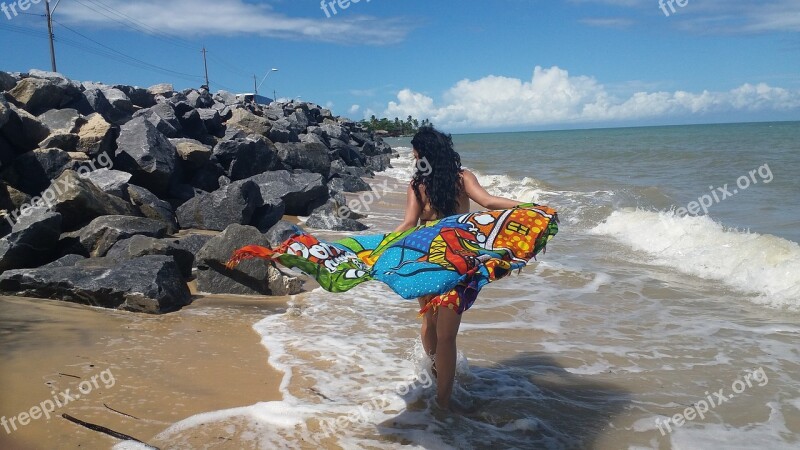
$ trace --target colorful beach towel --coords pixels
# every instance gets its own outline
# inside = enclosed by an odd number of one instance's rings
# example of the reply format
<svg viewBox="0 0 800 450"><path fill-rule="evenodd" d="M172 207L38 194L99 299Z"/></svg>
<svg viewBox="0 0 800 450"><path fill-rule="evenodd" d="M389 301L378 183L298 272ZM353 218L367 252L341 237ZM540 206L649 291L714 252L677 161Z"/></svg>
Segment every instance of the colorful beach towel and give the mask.
<svg viewBox="0 0 800 450"><path fill-rule="evenodd" d="M252 245L236 250L227 265L231 269L244 259L261 258L275 261L289 268L297 268L316 279L322 288L331 292L344 292L365 281L376 280L383 282L403 298L411 299L429 295L435 296L420 313L425 313L429 308L448 307L460 314L472 305L482 287L523 267L540 252L558 231L557 212L551 208L530 203L521 205L512 209L477 212L455 215L405 231L385 234L356 236L329 243L320 240L298 228L296 234L274 249Z"/></svg>

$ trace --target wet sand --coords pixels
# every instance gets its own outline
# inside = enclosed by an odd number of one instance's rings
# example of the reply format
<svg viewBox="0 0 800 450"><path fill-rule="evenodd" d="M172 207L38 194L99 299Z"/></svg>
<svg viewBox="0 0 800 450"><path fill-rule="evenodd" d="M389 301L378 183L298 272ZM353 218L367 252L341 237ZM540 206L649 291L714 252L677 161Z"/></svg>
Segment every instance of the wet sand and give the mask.
<svg viewBox="0 0 800 450"><path fill-rule="evenodd" d="M267 297L197 296L192 305L172 314L154 316L103 309L57 301L0 296L0 353L3 359L0 374L0 414L6 420L0 428L0 449L111 448L118 440L72 423L61 417L62 413L150 442L160 432L173 423L195 414L280 399L279 386L281 374L268 365L268 355L252 325L266 315L285 312L287 297ZM225 429L213 429L213 436L219 443L234 442ZM48 408L54 403L63 403L47 418L33 407ZM24 412L34 413L35 421L19 414Z"/></svg>

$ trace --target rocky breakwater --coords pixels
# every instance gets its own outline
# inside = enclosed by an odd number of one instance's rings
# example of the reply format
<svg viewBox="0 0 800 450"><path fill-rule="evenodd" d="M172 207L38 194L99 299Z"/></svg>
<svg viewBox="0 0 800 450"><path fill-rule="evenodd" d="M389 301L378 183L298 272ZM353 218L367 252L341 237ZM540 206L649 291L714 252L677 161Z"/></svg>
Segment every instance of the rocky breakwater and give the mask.
<svg viewBox="0 0 800 450"><path fill-rule="evenodd" d="M292 225L282 219L284 215L309 216L309 226L340 230L361 230L367 228L347 212L343 192L370 189L362 179L389 167L392 150L385 142L346 118L336 117L328 110L307 102L274 102L269 105L241 104L232 93L191 89L176 91L167 83L146 88L73 81L58 73L33 70L27 73L0 73L0 294L64 300L98 306L150 313L174 311L192 301L186 282L195 277L199 292L222 294L281 295L298 293L302 283L265 261L248 261L229 271L223 266L233 249L249 244L275 245L291 233Z"/></svg>

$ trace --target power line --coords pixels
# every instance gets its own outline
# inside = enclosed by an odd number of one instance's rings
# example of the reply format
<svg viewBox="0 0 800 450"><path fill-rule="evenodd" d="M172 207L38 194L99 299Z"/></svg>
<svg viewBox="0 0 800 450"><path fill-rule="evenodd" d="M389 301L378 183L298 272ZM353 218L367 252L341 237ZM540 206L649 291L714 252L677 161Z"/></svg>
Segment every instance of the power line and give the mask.
<svg viewBox="0 0 800 450"><path fill-rule="evenodd" d="M61 26L75 34L100 46L106 49L119 57L125 58L136 63L167 74L181 77L185 79L190 79L193 81L202 80L202 77L194 75L176 71L152 64L125 54L113 48L99 42L55 20L52 20Z"/></svg>

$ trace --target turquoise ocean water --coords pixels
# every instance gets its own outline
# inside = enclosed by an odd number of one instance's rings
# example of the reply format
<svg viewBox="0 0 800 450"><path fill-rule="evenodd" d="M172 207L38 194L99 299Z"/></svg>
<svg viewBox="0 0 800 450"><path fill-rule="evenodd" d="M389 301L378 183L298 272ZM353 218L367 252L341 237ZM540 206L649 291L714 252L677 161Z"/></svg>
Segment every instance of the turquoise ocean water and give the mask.
<svg viewBox="0 0 800 450"><path fill-rule="evenodd" d="M711 449L800 449L800 127L797 122L460 135L453 138L464 163L492 193L556 207L563 223L545 254L518 274L488 286L464 316L458 341L460 352L455 399L470 411L454 417L438 413L430 406L435 392L423 375L427 362L419 345L416 302L405 302L379 283L367 283L343 295L316 290L293 297L285 314L269 316L254 326L269 352L269 363L284 372L282 402L260 402L255 392L252 405L195 416L175 424L158 436L163 448L190 448L214 421L237 433L237 448L454 449ZM412 161L408 138L389 141L400 154L388 172L390 188L365 219L372 233L389 232L401 221L404 190L411 175Z"/></svg>

